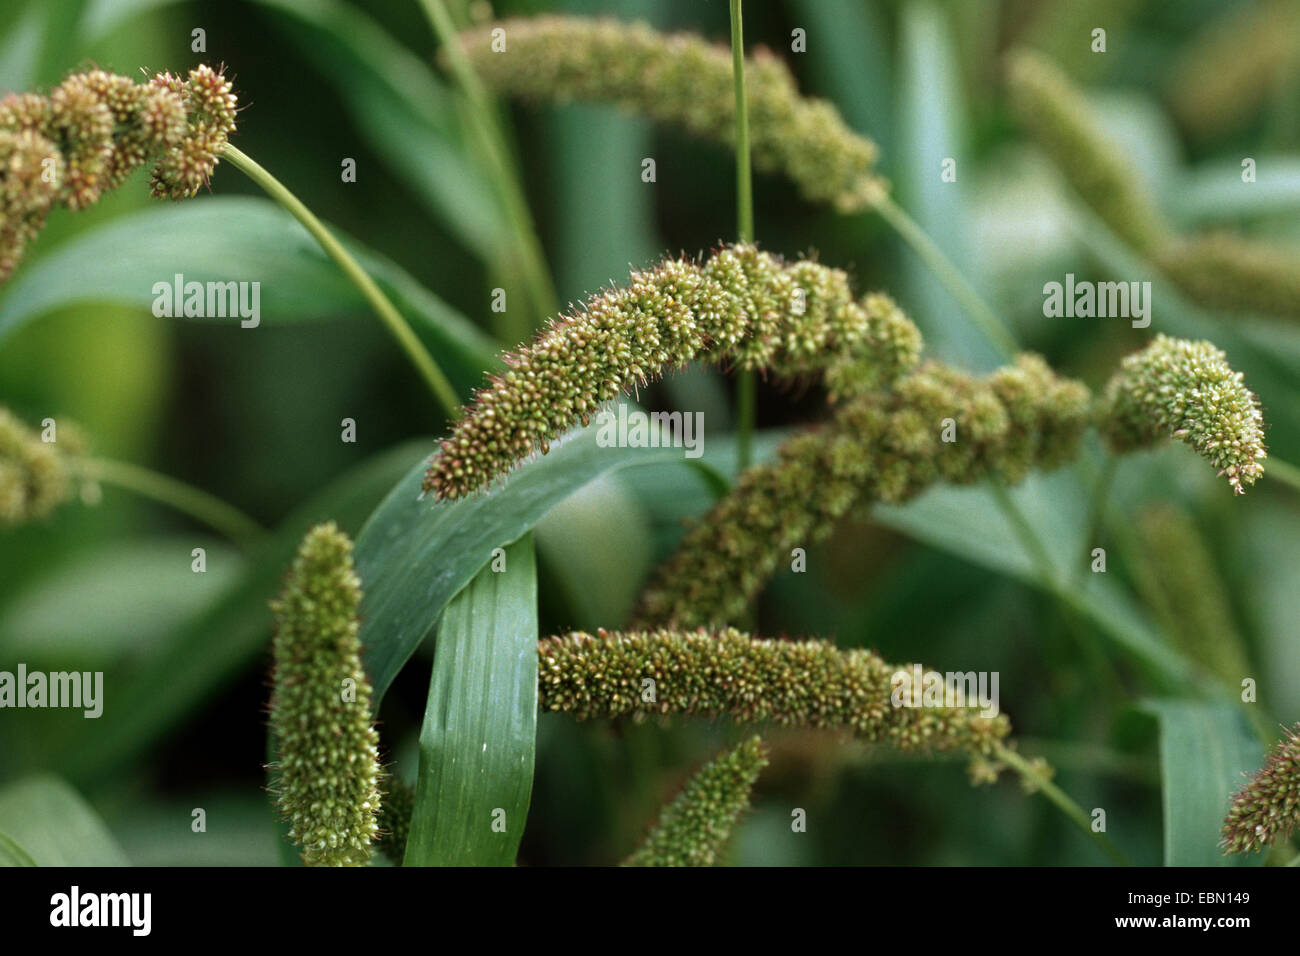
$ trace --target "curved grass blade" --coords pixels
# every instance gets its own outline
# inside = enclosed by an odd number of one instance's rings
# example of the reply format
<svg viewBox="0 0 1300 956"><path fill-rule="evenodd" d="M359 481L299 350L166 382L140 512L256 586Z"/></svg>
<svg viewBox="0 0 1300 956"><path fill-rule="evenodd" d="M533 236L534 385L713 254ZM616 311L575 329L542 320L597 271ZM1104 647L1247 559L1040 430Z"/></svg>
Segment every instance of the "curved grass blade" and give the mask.
<svg viewBox="0 0 1300 956"><path fill-rule="evenodd" d="M78 302L114 302L153 308L155 282L173 283L177 273L187 282L258 282L260 318L270 322L310 320L370 310L359 293L290 214L269 200L250 197L212 197L169 206L158 206L116 219L80 234L17 272L4 287L0 296L0 339L47 311ZM492 340L391 261L367 250L333 230L403 314L464 395L481 383L482 370L495 363ZM233 324L242 321L237 317L201 319Z"/></svg>
<svg viewBox="0 0 1300 956"><path fill-rule="evenodd" d="M1218 845L1222 823L1233 795L1249 773L1261 765L1263 749L1235 706L1222 702L1162 699L1144 702L1143 708L1159 722L1160 764L1164 818L1164 862L1166 866L1230 866L1260 864L1264 856L1260 854L1226 855Z"/></svg>
<svg viewBox="0 0 1300 956"><path fill-rule="evenodd" d="M360 613L367 668L373 683L376 707L394 678L458 591L465 587L491 559L493 548L504 547L522 537L555 505L598 476L627 466L684 462L682 449L599 447L596 428L577 429L551 445L550 452L523 466L492 492L435 504L421 498L421 487L428 461L420 460L395 487L371 517L356 540L356 564L366 589Z"/></svg>
<svg viewBox="0 0 1300 956"><path fill-rule="evenodd" d="M21 849L34 866L125 866L130 864L122 850L96 811L61 778L46 774L24 778L0 790L0 832Z"/></svg>

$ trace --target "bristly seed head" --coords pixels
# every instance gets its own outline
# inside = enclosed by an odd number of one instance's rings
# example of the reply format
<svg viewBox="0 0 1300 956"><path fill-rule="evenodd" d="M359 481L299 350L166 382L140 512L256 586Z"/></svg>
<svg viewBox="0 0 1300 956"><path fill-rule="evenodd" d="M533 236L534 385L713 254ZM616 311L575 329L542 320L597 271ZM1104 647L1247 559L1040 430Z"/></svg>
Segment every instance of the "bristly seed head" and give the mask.
<svg viewBox="0 0 1300 956"><path fill-rule="evenodd" d="M533 344L507 357L507 369L479 392L431 465L423 486L445 500L481 490L569 428L597 412L604 403L700 356L789 378L823 370L831 398L848 398L889 382L915 365L922 347L918 330L886 296L875 294L855 301L844 272L807 261L789 264L749 244L725 246L702 265L679 259L666 260L651 270L633 273L629 284L590 297L583 308L549 324Z"/></svg>

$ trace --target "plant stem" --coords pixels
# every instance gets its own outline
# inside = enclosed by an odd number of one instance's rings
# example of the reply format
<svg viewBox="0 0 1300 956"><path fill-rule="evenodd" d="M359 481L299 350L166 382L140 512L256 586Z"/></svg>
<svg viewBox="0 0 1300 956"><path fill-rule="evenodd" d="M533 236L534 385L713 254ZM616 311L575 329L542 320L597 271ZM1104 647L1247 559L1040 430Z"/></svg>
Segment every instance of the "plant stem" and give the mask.
<svg viewBox="0 0 1300 956"><path fill-rule="evenodd" d="M873 207L925 263L940 281L957 300L1004 359L1011 359L1018 350L1018 345L1005 325L930 237L907 213L882 191L875 201Z"/></svg>
<svg viewBox="0 0 1300 956"><path fill-rule="evenodd" d="M1125 855L1106 834L1094 831L1088 816L1073 800L1041 772L1016 752L999 743L995 752L998 759L1010 766L1025 780L1029 781L1055 805L1114 862L1122 866L1132 866Z"/></svg>
<svg viewBox="0 0 1300 956"><path fill-rule="evenodd" d="M753 196L746 86L745 81L742 0L730 0L731 45L732 49L736 123L737 233L739 241L748 243L754 240ZM736 400L738 411L737 436L737 451L738 471L744 471L752 462L752 437L756 423L756 402L757 398L756 373L752 370L741 370L736 383Z"/></svg>
<svg viewBox="0 0 1300 956"><path fill-rule="evenodd" d="M401 314L357 262L309 209L269 172L233 145L226 144L222 154L299 221L362 294L401 346L447 414L454 418L460 406L459 398L449 381Z"/></svg>
<svg viewBox="0 0 1300 956"><path fill-rule="evenodd" d="M505 136L498 122L495 104L457 40L457 28L443 0L421 0L421 6L439 42L468 107L462 111L462 118L476 139L479 152L492 171L492 181L496 186L514 236L516 264L528 286L530 298L537 315L522 331L525 335L543 318L558 312L556 293L520 180L519 170L510 160Z"/></svg>
<svg viewBox="0 0 1300 956"><path fill-rule="evenodd" d="M131 463L99 458L85 460L79 467L85 477L126 490L171 507L210 527L247 549L266 534L265 529L235 507L208 493L179 480Z"/></svg>
<svg viewBox="0 0 1300 956"><path fill-rule="evenodd" d="M1267 460L1265 474L1274 477L1295 490L1300 491L1300 468L1270 455Z"/></svg>
<svg viewBox="0 0 1300 956"><path fill-rule="evenodd" d="M1100 471L1094 483L1084 541L1085 553L1073 576L1072 586L1078 589L1084 584L1092 548L1096 547L1098 539L1105 524L1107 501L1117 468L1118 458L1113 452L1107 451Z"/></svg>

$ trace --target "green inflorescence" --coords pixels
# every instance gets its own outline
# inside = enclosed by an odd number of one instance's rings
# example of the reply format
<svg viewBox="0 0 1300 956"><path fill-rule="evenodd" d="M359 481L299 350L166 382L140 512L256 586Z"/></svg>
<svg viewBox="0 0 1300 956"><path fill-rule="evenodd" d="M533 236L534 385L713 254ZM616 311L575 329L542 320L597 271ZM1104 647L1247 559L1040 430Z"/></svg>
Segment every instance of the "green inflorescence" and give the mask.
<svg viewBox="0 0 1300 956"><path fill-rule="evenodd" d="M1140 251L1148 251L1166 242L1171 231L1142 187L1140 173L1111 147L1108 135L1097 122L1086 99L1052 61L1037 52L1022 50L1013 52L1007 60L1007 82L1011 105L1024 125L1085 202L1103 221Z"/></svg>
<svg viewBox="0 0 1300 956"><path fill-rule="evenodd" d="M734 144L736 107L731 52L690 34L663 35L645 24L566 16L542 16L494 23L461 34L461 44L477 73L490 88L538 100L577 100L609 102L683 128L693 134ZM863 211L887 193L887 184L873 173L878 150L873 142L850 129L830 102L801 97L790 71L774 56L762 49L747 59L745 68L750 146L754 164L759 170L785 172L809 200L831 203L842 212ZM494 45L494 31L504 30L505 50Z"/></svg>
<svg viewBox="0 0 1300 956"><path fill-rule="evenodd" d="M403 861L415 800L415 790L396 775L387 775L384 781L381 811L378 821L378 847L395 863L400 865Z"/></svg>
<svg viewBox="0 0 1300 956"><path fill-rule="evenodd" d="M1300 254L1293 248L1269 245L1227 232L1186 236L1177 234L1161 216L1135 165L1126 161L1113 148L1082 93L1055 64L1039 53L1021 50L1008 57L1008 86L1012 103L1024 125L1090 209L1118 235L1142 254L1186 295L1212 308L1297 318L1300 314Z"/></svg>
<svg viewBox="0 0 1300 956"><path fill-rule="evenodd" d="M46 442L7 409L0 407L0 526L14 526L46 517L73 494L77 484L76 461L84 456L85 444L80 432L72 424L58 424L58 442Z"/></svg>
<svg viewBox="0 0 1300 956"><path fill-rule="evenodd" d="M106 192L120 186L130 173L153 158L157 161L150 180L154 196L176 199L194 195L207 181L235 124L236 101L229 83L220 72L201 64L183 79L161 73L145 84L99 70L71 75L47 95L15 93L0 98L0 282L16 268L26 245L36 237L56 203L77 211L93 204Z"/></svg>
<svg viewBox="0 0 1300 956"><path fill-rule="evenodd" d="M290 824L290 837L300 846L307 865L366 865L378 832L379 792L378 736L371 719L371 686L362 666L357 612L361 597L360 582L352 566L352 542L331 522L314 527L303 540L280 597L272 604L277 626L273 646L274 662L271 725L278 747L273 786L278 806Z"/></svg>
<svg viewBox="0 0 1300 956"><path fill-rule="evenodd" d="M1288 730L1267 756L1264 764L1235 796L1223 825L1221 845L1227 853L1257 852L1267 846L1286 841L1300 824L1300 723Z"/></svg>
<svg viewBox="0 0 1300 956"><path fill-rule="evenodd" d="M1082 384L1057 378L1040 358L1025 353L1012 365L981 379L930 362L892 387L843 404L828 424L789 438L778 450L775 461L746 470L733 490L690 530L671 558L657 570L641 599L635 625L718 626L738 619L790 549L820 540L849 509L866 502L906 500L939 480L968 484L991 476L1016 483L1033 467L1051 468L1072 457L1090 416L1089 393ZM955 426L952 443L943 441L944 422L950 418Z"/></svg>
<svg viewBox="0 0 1300 956"><path fill-rule="evenodd" d="M921 346L920 333L888 297L876 294L854 299L844 272L807 261L787 263L748 244L723 247L702 265L679 259L668 259L650 271L634 273L629 284L589 298L584 308L550 324L532 345L505 357L509 370L478 392L465 417L457 422L429 469L423 486L441 498L456 498L484 488L539 448L545 454L550 442L579 421L587 423L603 403L670 369L702 356L790 378L822 370L832 398L848 398L890 381L916 364Z"/></svg>
<svg viewBox="0 0 1300 956"><path fill-rule="evenodd" d="M1255 395L1244 386L1241 373L1232 371L1223 352L1207 341L1192 342L1160 335L1146 348L1124 359L1121 368L1108 386L1098 409L1099 426L1116 450L1122 451L1149 444L1162 436L1182 440L1217 467L1221 476L1226 476L1235 493L1241 494L1263 474L1265 453L1263 416Z"/></svg>
<svg viewBox="0 0 1300 956"><path fill-rule="evenodd" d="M961 750L984 758L994 755L1011 726L1003 714L984 718L976 707L896 707L892 699L894 676L911 665L892 666L865 649L841 650L828 642L757 639L734 629L572 633L539 642L539 710L569 713L578 719L672 715L725 716L737 721L845 730L866 741L889 744L904 750L942 751Z"/></svg>
<svg viewBox="0 0 1300 956"><path fill-rule="evenodd" d="M760 737L756 736L724 752L703 767L689 779L683 790L661 813L657 822L636 851L623 861L624 866L711 866L719 859L739 818L749 806L751 791L759 775L768 762L765 748Z"/></svg>
<svg viewBox="0 0 1300 956"><path fill-rule="evenodd" d="M1209 307L1282 316L1300 316L1300 256L1295 249L1249 239L1227 232L1216 232L1170 241L1153 252L1153 261L1184 293Z"/></svg>

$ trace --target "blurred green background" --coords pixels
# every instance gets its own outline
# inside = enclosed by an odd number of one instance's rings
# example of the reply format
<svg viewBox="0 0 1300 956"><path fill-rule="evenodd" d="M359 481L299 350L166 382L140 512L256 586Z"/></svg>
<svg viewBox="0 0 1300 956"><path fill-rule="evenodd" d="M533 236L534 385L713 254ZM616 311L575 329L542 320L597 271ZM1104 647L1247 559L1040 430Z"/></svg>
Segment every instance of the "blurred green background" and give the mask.
<svg viewBox="0 0 1300 956"><path fill-rule="evenodd" d="M333 308L294 309L294 292L256 328L154 317L146 306L88 298L4 326L16 283L53 261L40 281L79 300L77 263L50 258L141 210L157 210L141 174L88 212L57 211L0 298L0 401L30 422L66 415L90 433L96 454L142 463L215 493L279 532L279 551L249 557L176 514L108 488L99 506L68 505L45 523L0 534L0 668L105 670L107 712L98 722L51 711L0 713L0 815L27 812L31 773L57 774L86 799L107 828L86 840L138 864L274 864L280 857L264 786L268 599L305 524L333 516L352 531L445 424L417 377L374 317L350 299ZM1000 54L1017 43L1047 50L1085 87L1119 148L1136 160L1171 219L1188 228L1222 224L1259 237L1300 243L1300 56L1268 27L1296 4L1188 2L750 0L745 40L770 47L793 68L805 93L831 98L854 128L876 140L897 197L1011 325L1022 345L1096 388L1147 335L1122 321L1043 319L1041 286L1071 270L1080 278L1153 278L1086 214L1010 117L999 82ZM1012 535L981 491L942 492L846 526L809 553L810 574L778 573L753 616L763 634L817 634L947 670L1000 671L1002 700L1027 753L1046 755L1081 806L1106 808L1111 836L1139 863L1161 861L1164 819L1158 723L1139 705L1162 688L1117 648L1114 633L1148 633L1212 670L1185 615L1161 606L1163 560L1142 528L1156 506L1169 508L1196 541L1198 618L1249 664L1267 737L1300 718L1299 510L1295 492L1267 478L1240 501L1181 445L1123 459L1114 491L1107 590L1084 595L1120 623L1076 622L1031 581ZM276 175L325 221L394 263L501 346L514 344L488 306L493 287L526 304L527 290L502 248L500 208L455 112L455 92L433 62L436 43L415 0L228 0L9 0L0 11L0 91L45 88L87 64L129 75L223 61L245 106L234 143ZM1104 858L1046 802L1008 781L968 788L961 762L903 759L819 735L783 732L731 854L738 864L1097 864ZM506 108L527 194L561 303L572 301L669 251L704 252L735 233L734 160L726 151L605 107ZM725 725L595 726L541 718L534 794L521 864L609 863L628 853L657 807L734 731ZM538 531L544 629L619 625L652 563L669 552L685 517L708 508L710 488L681 468L600 481L557 508ZM791 256L807 252L850 271L857 288L890 291L923 328L931 354L978 371L997 363L957 304L877 217L845 217L803 203L781 176L756 177L756 234L764 247ZM1263 399L1274 454L1300 461L1300 338L1293 325L1195 311L1158 286L1152 330L1214 339ZM1092 444L1084 466L1030 481L1016 496L1062 561L1084 553L1090 470L1099 457ZM562 11L638 17L726 42L729 16L724 0L521 2L496 3L498 15ZM725 455L733 386L722 371L693 368L640 393L647 405L707 410L712 453ZM428 672L427 652L405 670L384 702L381 731L401 774L410 776ZM817 420L821 395L763 386L758 424L766 430ZM261 194L239 171L222 164L199 204ZM477 380L482 367L459 357L447 367L459 387ZM1235 190L1242 156L1258 160L1260 182ZM230 214L219 242L238 249L240 218ZM791 808L808 809L808 833L790 833ZM207 573L190 573L190 549L208 548ZM1107 28L1108 52L1089 52L1092 27ZM957 158L958 182L940 183L940 162ZM640 182L640 160L656 158L657 183ZM793 29L807 30L807 54L789 52ZM357 420L357 442L338 440L343 417ZM190 831L192 809L207 810L207 833ZM357 182L341 182L342 159L356 159ZM191 52L193 29L206 31L206 53ZM462 19L483 10L451 4Z"/></svg>

